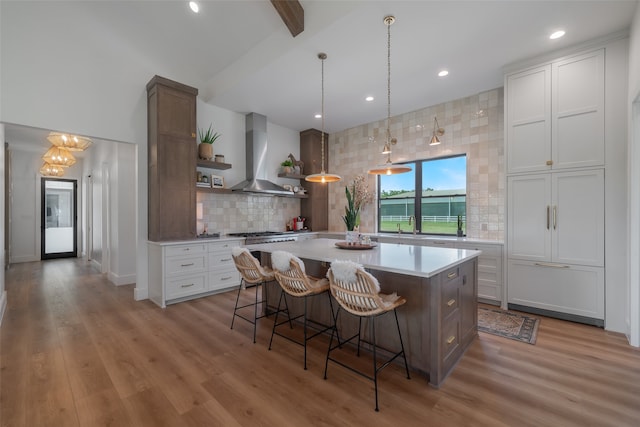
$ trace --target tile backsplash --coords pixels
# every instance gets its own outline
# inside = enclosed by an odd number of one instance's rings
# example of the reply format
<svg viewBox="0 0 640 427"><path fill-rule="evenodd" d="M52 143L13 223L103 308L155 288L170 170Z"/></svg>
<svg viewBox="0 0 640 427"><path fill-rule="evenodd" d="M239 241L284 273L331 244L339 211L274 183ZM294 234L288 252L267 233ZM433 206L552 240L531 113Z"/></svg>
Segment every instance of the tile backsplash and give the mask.
<svg viewBox="0 0 640 427"><path fill-rule="evenodd" d="M504 146L503 142L504 116L503 88L498 88L467 97L393 117L390 123L391 134L399 139L393 148L392 161L399 162L411 160L435 158L460 154L467 154L467 220L466 229L467 237L490 240L504 241ZM329 231L345 231L344 224L341 218L346 203L344 187L352 182L357 175L364 174L370 191L376 192L377 178L367 174L367 169L384 162L381 152L386 132L386 119L378 121L329 135L329 172L340 174L344 180L329 187ZM376 232L377 214L374 202L361 211L361 232ZM438 124L446 130L438 146L430 146L429 142L432 135L434 116L437 116Z"/></svg>
<svg viewBox="0 0 640 427"><path fill-rule="evenodd" d="M202 233L205 224L209 233L218 232L222 234L233 232L286 231L286 223L300 213L300 199L281 197L270 197L241 194L197 193L197 202L203 205L203 218L197 220L197 232Z"/></svg>

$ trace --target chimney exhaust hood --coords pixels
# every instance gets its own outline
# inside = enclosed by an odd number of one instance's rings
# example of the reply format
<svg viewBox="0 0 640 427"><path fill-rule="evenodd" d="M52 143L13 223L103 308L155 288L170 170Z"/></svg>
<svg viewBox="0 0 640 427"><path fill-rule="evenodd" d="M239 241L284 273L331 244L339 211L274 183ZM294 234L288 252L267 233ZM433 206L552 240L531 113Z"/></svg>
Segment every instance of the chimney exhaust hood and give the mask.
<svg viewBox="0 0 640 427"><path fill-rule="evenodd" d="M246 180L233 186L230 190L238 192L256 193L264 195L293 195L281 186L271 182L266 179L266 160L268 140L267 133L267 120L265 116L255 113L250 113L246 115Z"/></svg>

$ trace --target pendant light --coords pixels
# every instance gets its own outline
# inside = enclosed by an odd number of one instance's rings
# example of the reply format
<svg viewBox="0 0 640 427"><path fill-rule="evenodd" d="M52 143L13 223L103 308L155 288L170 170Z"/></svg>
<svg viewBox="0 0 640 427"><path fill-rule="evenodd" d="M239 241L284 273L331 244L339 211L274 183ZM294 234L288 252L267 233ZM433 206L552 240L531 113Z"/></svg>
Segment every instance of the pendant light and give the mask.
<svg viewBox="0 0 640 427"><path fill-rule="evenodd" d="M46 162L45 161L39 171L41 175L45 176L56 177L62 177L64 174L64 168L60 166L54 165L52 165Z"/></svg>
<svg viewBox="0 0 640 427"><path fill-rule="evenodd" d="M92 143L91 139L85 137L74 135L70 135L62 133L55 132L51 132L47 138L53 145L58 147L65 148L70 151L83 151L89 147Z"/></svg>
<svg viewBox="0 0 640 427"><path fill-rule="evenodd" d="M67 167L71 166L76 163L76 160L72 154L67 149L59 147L53 146L44 154L43 159L44 161L52 165L63 167Z"/></svg>
<svg viewBox="0 0 640 427"><path fill-rule="evenodd" d="M318 174L313 174L306 176L305 181L319 183L323 183L336 182L341 180L340 176L333 174L326 173L324 167L325 160L324 155L325 146L324 137L324 124L325 120L324 111L324 61L327 57L326 53L319 53L318 57L321 61L322 66L321 70L321 121L322 119L321 126L321 172Z"/></svg>
<svg viewBox="0 0 640 427"><path fill-rule="evenodd" d="M390 15L385 17L383 21L387 27L387 69L388 73L387 86L387 102L386 142L385 142L382 153L387 155L387 159L385 164L377 166L367 171L369 174L382 175L390 175L410 172L411 168L405 165L397 165L392 163L391 159L392 145L397 145L397 139L391 137L390 126L390 120L391 114L390 110L391 102L391 90L390 86L391 78L391 67L390 63L391 49L391 44L390 27L395 21L395 17Z"/></svg>

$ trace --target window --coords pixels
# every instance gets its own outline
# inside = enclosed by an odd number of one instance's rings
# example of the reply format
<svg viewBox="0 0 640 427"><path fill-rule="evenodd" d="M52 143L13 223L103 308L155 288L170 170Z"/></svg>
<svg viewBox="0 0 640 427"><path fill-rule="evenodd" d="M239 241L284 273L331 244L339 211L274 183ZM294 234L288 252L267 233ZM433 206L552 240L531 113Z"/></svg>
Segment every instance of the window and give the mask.
<svg viewBox="0 0 640 427"><path fill-rule="evenodd" d="M379 210L378 214L378 231L383 232L395 232L412 233L414 225L413 218L420 218L415 224L416 232L422 234L456 235L458 218L460 215L463 225L463 235L466 230L466 155L456 156L405 163L413 170L404 174L379 176L378 189Z"/></svg>

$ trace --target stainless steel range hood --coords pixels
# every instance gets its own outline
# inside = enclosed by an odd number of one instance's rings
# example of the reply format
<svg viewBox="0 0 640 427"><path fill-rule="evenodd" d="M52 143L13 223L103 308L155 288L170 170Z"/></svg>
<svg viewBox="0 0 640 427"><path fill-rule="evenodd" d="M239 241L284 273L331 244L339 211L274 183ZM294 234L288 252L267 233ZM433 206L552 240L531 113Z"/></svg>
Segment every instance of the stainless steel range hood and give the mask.
<svg viewBox="0 0 640 427"><path fill-rule="evenodd" d="M267 120L265 116L255 113L246 114L246 180L233 186L230 190L239 192L256 193L267 195L291 195L292 193L286 190L281 186L266 180L266 160L268 139L267 132Z"/></svg>

